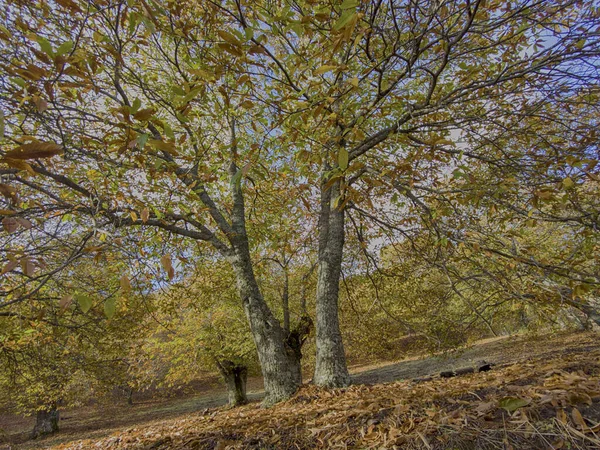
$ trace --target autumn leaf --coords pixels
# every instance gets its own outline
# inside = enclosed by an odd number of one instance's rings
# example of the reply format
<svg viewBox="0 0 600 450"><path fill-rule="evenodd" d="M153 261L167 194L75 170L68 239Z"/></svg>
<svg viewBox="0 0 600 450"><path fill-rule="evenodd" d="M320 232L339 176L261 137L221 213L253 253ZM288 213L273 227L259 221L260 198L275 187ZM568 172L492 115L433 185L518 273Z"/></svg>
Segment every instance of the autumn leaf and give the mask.
<svg viewBox="0 0 600 450"><path fill-rule="evenodd" d="M146 223L148 221L149 217L149 210L146 206L141 212L141 219L143 223Z"/></svg>
<svg viewBox="0 0 600 450"><path fill-rule="evenodd" d="M15 269L19 264L20 263L16 260L11 260L13 261L9 261L3 268L0 274L1 275L3 275Z"/></svg>
<svg viewBox="0 0 600 450"><path fill-rule="evenodd" d="M337 68L337 66L333 65L324 65L314 70L313 74L316 76L316 75L320 75L333 70Z"/></svg>
<svg viewBox="0 0 600 450"><path fill-rule="evenodd" d="M132 287L129 279L127 276L128 275L123 275L120 279L120 285L121 289L125 292L130 292Z"/></svg>
<svg viewBox="0 0 600 450"><path fill-rule="evenodd" d="M59 302L59 306L62 312L63 311L64 312L72 302L73 300L73 295L67 294L68 295L64 295Z"/></svg>
<svg viewBox="0 0 600 450"><path fill-rule="evenodd" d="M167 273L170 280L173 279L174 275L174 270L172 266L172 262L171 257L169 254L164 254L160 259L161 264L164 269Z"/></svg>
<svg viewBox="0 0 600 450"><path fill-rule="evenodd" d="M9 185L2 183L0 183L0 194L2 195L13 203L19 202L18 201L18 196L16 188L13 187Z"/></svg>
<svg viewBox="0 0 600 450"><path fill-rule="evenodd" d="M62 153L63 149L60 145L50 142L31 142L33 143L23 144L16 149L6 152L5 156L9 158L21 160L43 158L49 158Z"/></svg>
<svg viewBox="0 0 600 450"><path fill-rule="evenodd" d="M234 46L241 46L242 44L234 35L226 31L222 30L218 30L217 33L224 41Z"/></svg>
<svg viewBox="0 0 600 450"><path fill-rule="evenodd" d="M155 109L151 108L148 108L140 110L133 115L134 118L139 121L146 121L150 119L154 114L155 113Z"/></svg>
<svg viewBox="0 0 600 450"><path fill-rule="evenodd" d="M13 168L16 168L20 170L23 170L29 173L30 175L35 176L36 174L35 170L33 168L30 164L23 160L16 159L10 158L4 158L0 161L2 162Z"/></svg>
<svg viewBox="0 0 600 450"><path fill-rule="evenodd" d="M585 431L588 427L581 413L577 408L573 408L571 414L574 423L583 431Z"/></svg>
<svg viewBox="0 0 600 450"><path fill-rule="evenodd" d="M33 225L32 222L27 219L19 217L18 216L15 220L25 229L27 230L31 229Z"/></svg>
<svg viewBox="0 0 600 450"><path fill-rule="evenodd" d="M507 412L511 413L522 407L527 406L531 401L516 397L505 397L499 400L499 407L505 409Z"/></svg>
<svg viewBox="0 0 600 450"><path fill-rule="evenodd" d="M20 262L23 273L28 276L33 276L33 275L35 271L35 265L31 259L24 257L26 258L22 258Z"/></svg>
<svg viewBox="0 0 600 450"><path fill-rule="evenodd" d="M9 233L11 233L15 231L19 228L19 225L16 219L11 217L7 217L2 220L2 225L5 231Z"/></svg>

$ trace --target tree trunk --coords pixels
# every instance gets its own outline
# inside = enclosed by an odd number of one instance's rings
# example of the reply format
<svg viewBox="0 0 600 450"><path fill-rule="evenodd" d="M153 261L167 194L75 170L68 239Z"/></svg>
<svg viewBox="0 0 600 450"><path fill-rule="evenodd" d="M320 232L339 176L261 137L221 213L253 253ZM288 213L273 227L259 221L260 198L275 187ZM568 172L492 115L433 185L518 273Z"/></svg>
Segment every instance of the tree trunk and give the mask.
<svg viewBox="0 0 600 450"><path fill-rule="evenodd" d="M583 301L578 298L572 299L567 300L567 303L577 309L584 313L587 317L590 320L600 327L600 309L590 304Z"/></svg>
<svg viewBox="0 0 600 450"><path fill-rule="evenodd" d="M263 376L266 397L264 401L264 405L271 405L279 401L285 400L293 395L301 384L301 377L300 364L296 357L293 349L287 344L285 333L279 322L272 313L262 296L255 278L246 241L237 243L232 263L236 277L239 292L242 300L245 313L248 319L256 347Z"/></svg>
<svg viewBox="0 0 600 450"><path fill-rule="evenodd" d="M225 360L223 361L216 361L217 366L226 384L228 392L229 405L233 407L243 405L248 403L246 392L247 371L248 371L246 366L237 364L231 361Z"/></svg>
<svg viewBox="0 0 600 450"><path fill-rule="evenodd" d="M133 404L133 388L129 387L128 389L127 396L127 402L129 406L132 406Z"/></svg>
<svg viewBox="0 0 600 450"><path fill-rule="evenodd" d="M59 430L58 421L59 423L59 412L55 406L53 406L49 409L37 411L36 418L36 423L33 430L31 435L32 439L55 433Z"/></svg>
<svg viewBox="0 0 600 450"><path fill-rule="evenodd" d="M235 135L235 121L231 121L231 128L232 146L231 150L232 158L230 163L231 189L233 204L231 218L231 230L227 236L233 248L228 257L235 273L238 289L251 330L256 347L263 376L266 397L264 401L266 406L288 398L293 395L301 384L301 377L300 362L295 358L295 353L286 342L286 334L265 301L261 293L254 274L245 222L245 213L244 198L241 186L241 181L237 178L239 169L236 164L237 154L237 141Z"/></svg>
<svg viewBox="0 0 600 450"><path fill-rule="evenodd" d="M319 247L319 258L316 305L316 364L314 376L314 381L316 385L334 388L350 385L350 378L347 368L343 343L339 324L338 309L339 284L345 235L344 222L344 210L333 203L340 201L340 180L336 181L330 188L326 187L326 180L323 180L321 188L321 203Z"/></svg>
<svg viewBox="0 0 600 450"><path fill-rule="evenodd" d="M286 334L290 333L290 322L289 299L289 279L288 270L286 266L284 269L284 283L282 297L283 319L283 327Z"/></svg>

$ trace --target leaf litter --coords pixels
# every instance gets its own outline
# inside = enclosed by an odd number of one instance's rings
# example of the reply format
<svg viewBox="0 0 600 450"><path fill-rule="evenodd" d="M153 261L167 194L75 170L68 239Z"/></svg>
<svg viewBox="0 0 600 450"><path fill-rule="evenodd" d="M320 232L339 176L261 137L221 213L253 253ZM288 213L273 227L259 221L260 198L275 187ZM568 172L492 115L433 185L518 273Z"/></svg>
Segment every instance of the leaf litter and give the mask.
<svg viewBox="0 0 600 450"><path fill-rule="evenodd" d="M447 378L434 377L428 381L410 380L374 385L354 385L345 389L327 390L311 385L304 385L293 398L266 410L256 403L233 409L219 408L199 412L189 416L127 429L98 440L84 440L58 445L54 449L129 449L134 450L191 449L463 449L600 448L600 348L588 345L589 340L577 347L561 354L532 357L496 367L492 371Z"/></svg>

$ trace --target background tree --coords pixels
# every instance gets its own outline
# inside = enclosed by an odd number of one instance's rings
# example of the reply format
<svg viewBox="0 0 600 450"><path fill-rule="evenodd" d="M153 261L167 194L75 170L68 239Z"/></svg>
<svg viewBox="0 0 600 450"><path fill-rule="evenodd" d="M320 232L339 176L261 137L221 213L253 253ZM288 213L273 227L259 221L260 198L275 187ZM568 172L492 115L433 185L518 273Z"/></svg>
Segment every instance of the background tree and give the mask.
<svg viewBox="0 0 600 450"><path fill-rule="evenodd" d="M89 400L106 394L118 385L127 374L126 354L144 340L145 330L143 317L146 313L138 298L121 291L116 270L121 264L97 264L89 256L70 266L69 272L55 277L38 290L32 301L15 303L0 313L1 328L0 341L0 396L17 411L26 414L36 413L36 423L32 435L36 437L58 431L59 423L59 409L82 404ZM116 301L115 296L121 294L120 301Z"/></svg>

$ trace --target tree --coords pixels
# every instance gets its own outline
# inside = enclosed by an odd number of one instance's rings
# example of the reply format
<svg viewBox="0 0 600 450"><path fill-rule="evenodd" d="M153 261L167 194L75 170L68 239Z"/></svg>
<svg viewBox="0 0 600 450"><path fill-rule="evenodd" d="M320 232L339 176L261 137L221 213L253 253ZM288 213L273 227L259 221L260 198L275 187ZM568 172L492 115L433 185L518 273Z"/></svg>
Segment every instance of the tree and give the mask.
<svg viewBox="0 0 600 450"><path fill-rule="evenodd" d="M143 348L144 358L135 370L146 373L149 382L170 387L187 383L196 379L203 373L219 372L227 388L230 406L238 406L247 403L246 384L248 372L257 372L258 366L255 347L235 287L234 274L226 264L204 260L189 277L161 293L155 293L155 300L161 313L153 335Z"/></svg>
<svg viewBox="0 0 600 450"><path fill-rule="evenodd" d="M502 194L463 186L455 196L460 208L437 189L452 177L481 188L490 172L515 195L529 187L556 181L568 156L587 162L595 123L592 115L578 116L582 109L594 109L596 76L598 11L594 6L577 0L499 2L495 1L345 1L338 5L310 0L299 2L174 2L137 4L101 1L22 5L12 1L3 15L2 58L5 124L12 147L4 153L7 203L19 195L42 197L59 210L96 219L98 228L113 232L124 227L151 226L210 245L232 264L265 379L268 403L291 396L300 383L300 368L286 342L285 331L268 306L257 283L249 236L254 224L247 218L246 197L259 201L262 189L284 192L280 178L294 169L296 203L305 202L319 213L318 279L316 297L316 384L335 387L350 383L337 312L348 210L374 225L388 223L401 235L404 210L388 221L389 205L407 201L425 224L438 231L442 217L459 217L484 199L499 208ZM43 163L39 158L62 150L65 155L56 163ZM439 235L440 244L455 236L450 228ZM30 209L21 203L15 215L25 219Z"/></svg>
<svg viewBox="0 0 600 450"><path fill-rule="evenodd" d="M140 306L139 299L122 292L118 303L115 298L119 291L118 268L122 265L113 261L101 265L93 262L93 258L88 256L70 267L69 272L51 278L36 294L31 302L19 302L0 312L0 395L19 413L36 415L36 423L32 433L33 438L59 431L59 408L83 404L93 397L109 391L120 383L127 373L125 358L131 347L143 340L145 333L143 316L148 310Z"/></svg>

